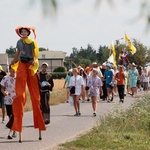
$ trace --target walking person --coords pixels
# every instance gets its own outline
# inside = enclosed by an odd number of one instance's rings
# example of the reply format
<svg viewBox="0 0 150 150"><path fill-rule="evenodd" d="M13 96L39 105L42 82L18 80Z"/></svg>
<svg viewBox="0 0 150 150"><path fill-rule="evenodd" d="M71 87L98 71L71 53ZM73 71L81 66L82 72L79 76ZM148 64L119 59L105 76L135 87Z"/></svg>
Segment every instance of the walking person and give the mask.
<svg viewBox="0 0 150 150"><path fill-rule="evenodd" d="M136 96L137 92L137 84L138 70L137 71L135 63L132 63L132 65L131 70L130 68L128 73L129 77L129 82L132 94L131 92L131 96Z"/></svg>
<svg viewBox="0 0 150 150"><path fill-rule="evenodd" d="M87 75L83 68L81 68L80 67L79 74L83 79L83 84L84 82L83 86L83 90L81 94L82 101L84 104L85 100L86 94L85 86L86 88Z"/></svg>
<svg viewBox="0 0 150 150"><path fill-rule="evenodd" d="M147 91L148 89L149 75L147 69L144 67L143 71L141 75L141 80L143 87L143 91Z"/></svg>
<svg viewBox="0 0 150 150"><path fill-rule="evenodd" d="M104 73L104 78L106 81L107 96L107 102L109 102L113 101L113 89L114 83L113 85L114 79L114 75L112 70L111 69L111 64L109 63L106 64L106 69Z"/></svg>
<svg viewBox="0 0 150 150"><path fill-rule="evenodd" d="M7 116L8 116L10 120L10 118L12 115L13 114L12 109L12 105L14 98L16 94L15 93L15 89L16 75L15 71L10 67L12 66L9 66L9 75L4 76L3 79L2 78L0 85L1 83L1 91L5 97L4 98L4 103L6 107ZM10 128L10 130L7 137L9 139L13 139L11 138L16 137L16 132L11 130Z"/></svg>
<svg viewBox="0 0 150 150"><path fill-rule="evenodd" d="M124 102L124 94L125 80L124 66L120 65L118 67L118 71L120 72L117 72L114 78L115 78L116 81L117 79L117 85L118 91L120 102L124 103L122 102Z"/></svg>
<svg viewBox="0 0 150 150"><path fill-rule="evenodd" d="M53 77L52 79L51 73L50 75L47 71L49 65L45 62L43 62L41 67L42 69L38 74L41 87L40 100L41 104L41 108L45 124L49 124L50 122L50 91L52 91L54 86Z"/></svg>
<svg viewBox="0 0 150 150"><path fill-rule="evenodd" d="M103 75L101 71L99 63L98 65L97 62L93 62L92 64L92 68L96 68L98 71L98 77L102 78L101 79L102 81ZM99 94L99 99L98 97L97 102L99 102L100 96ZM92 75L92 71L91 74L89 75Z"/></svg>
<svg viewBox="0 0 150 150"><path fill-rule="evenodd" d="M139 66L137 68L138 72L137 83L137 90L138 88L140 92L141 91L142 85L141 79L143 70L143 67ZM145 69L146 69L146 68L145 67ZM148 72L147 71L147 73L148 73ZM147 84L147 86L148 86L148 85Z"/></svg>
<svg viewBox="0 0 150 150"><path fill-rule="evenodd" d="M128 88L127 90L128 86L128 73L126 69L126 67L124 67L125 80L124 87L124 96L128 95L127 94Z"/></svg>
<svg viewBox="0 0 150 150"><path fill-rule="evenodd" d="M69 83L70 90L70 94L73 98L74 107L75 111L75 115L73 116L79 116L81 115L80 108L80 104L79 99L83 91L83 87L84 83L83 84L83 79L79 74L79 72L77 68L74 68L73 71L73 75L70 79L70 85Z"/></svg>
<svg viewBox="0 0 150 150"><path fill-rule="evenodd" d="M0 89L0 107L2 110L2 123L6 123L4 122L5 120L5 109L4 100L4 96L2 92L1 91ZM6 76L6 73L3 69L1 65L0 66L0 83L2 79L4 76ZM0 88L1 90L1 86L0 84Z"/></svg>
<svg viewBox="0 0 150 150"><path fill-rule="evenodd" d="M63 88L65 88L66 85L66 98L67 98L66 102L68 103L69 102L70 92L70 86L69 88L70 79L73 74L72 73L72 69L69 69L68 74L66 75L64 84Z"/></svg>
<svg viewBox="0 0 150 150"><path fill-rule="evenodd" d="M113 93L114 91L113 95L116 96L117 96L118 93L117 88L118 90L117 86L117 82L118 81L114 80L114 84ZM115 66L113 67L114 75L115 76L118 71L118 70L117 66Z"/></svg>
<svg viewBox="0 0 150 150"><path fill-rule="evenodd" d="M92 68L94 68L98 69L98 75L101 79L103 76L103 75L101 71L100 66L96 63L98 62L93 62L92 64ZM92 73L92 72L91 71L91 73Z"/></svg>
<svg viewBox="0 0 150 150"><path fill-rule="evenodd" d="M90 77L91 68L87 66L85 69L86 76L85 85L86 85L85 88L85 92L86 98L89 103L90 99L90 98L88 94L89 88L89 86L87 85L89 77Z"/></svg>
<svg viewBox="0 0 150 150"><path fill-rule="evenodd" d="M127 77L127 93L131 95L130 81L129 76L129 71L132 67L132 65L133 64L129 63L126 69Z"/></svg>
<svg viewBox="0 0 150 150"><path fill-rule="evenodd" d="M99 95L103 95L102 85L102 81L101 80L99 76L98 78L98 73L99 73L98 69L94 68L93 68L92 72L92 76L90 76L88 82L88 86L90 87L89 92L89 96L91 97L92 103L93 112L93 116L96 116L97 104L97 100ZM100 90L100 94L99 92Z"/></svg>
<svg viewBox="0 0 150 150"><path fill-rule="evenodd" d="M15 29L17 34L20 38L17 43L17 50L13 60L11 64L12 66L17 68L16 77L16 83L15 87L16 95L13 102L12 106L13 112L13 117L7 125L7 127L15 131L19 131L19 142L22 142L21 138L22 126L22 122L23 116L24 106L26 102L26 85L27 83L32 103L34 123L34 128L38 128L39 130L39 140L41 140L42 139L41 134L41 130L46 130L44 121L40 107L40 91L38 79L37 75L38 63L38 47L36 41L28 37L30 34L32 29L34 35L36 38L35 29L32 27L26 27L20 26L22 27L18 27ZM19 57L19 60L17 64L14 63L18 60Z"/></svg>
<svg viewBox="0 0 150 150"><path fill-rule="evenodd" d="M103 100L102 101L108 100L107 99L107 94L106 83L106 79L104 77L104 73L106 69L106 63L103 63L102 66L101 70L103 77L101 78L103 83L102 90L103 88L103 95L99 97Z"/></svg>

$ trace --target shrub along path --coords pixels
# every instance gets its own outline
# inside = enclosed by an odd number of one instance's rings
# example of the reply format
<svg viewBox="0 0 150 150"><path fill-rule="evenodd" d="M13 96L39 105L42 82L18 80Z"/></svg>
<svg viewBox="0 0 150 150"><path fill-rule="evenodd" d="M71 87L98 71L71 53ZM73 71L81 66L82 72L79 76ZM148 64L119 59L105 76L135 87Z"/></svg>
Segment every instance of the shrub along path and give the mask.
<svg viewBox="0 0 150 150"><path fill-rule="evenodd" d="M5 127L5 124L0 123L0 148L4 150L51 150L56 149L57 145L73 139L81 134L85 133L85 132L90 130L92 127L96 125L99 119L100 115L106 114L111 111L117 108L121 109L125 109L131 106L131 105L136 99L132 97L128 94L125 98L125 102L123 104L119 103L119 99L116 95L112 103L102 102L101 100L98 104L97 116L93 118L93 114L91 102L89 102L81 103L81 116L79 117L74 116L74 108L68 103L62 104L55 106L51 106L51 122L47 127L46 131L42 131L42 141L38 141L38 130L33 128L32 113L32 111L24 113L23 129L22 136L22 143L18 143L18 136L15 138L11 140L7 140L7 135L9 130Z"/></svg>

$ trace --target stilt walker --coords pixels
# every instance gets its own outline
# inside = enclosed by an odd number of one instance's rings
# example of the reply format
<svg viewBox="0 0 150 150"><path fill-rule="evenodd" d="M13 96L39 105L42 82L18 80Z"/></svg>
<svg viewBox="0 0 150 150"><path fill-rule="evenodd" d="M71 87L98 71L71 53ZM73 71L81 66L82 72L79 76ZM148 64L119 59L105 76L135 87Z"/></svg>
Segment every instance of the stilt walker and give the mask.
<svg viewBox="0 0 150 150"><path fill-rule="evenodd" d="M21 136L22 130L22 123L24 108L24 106L26 102L26 83L27 85L29 90L32 103L33 112L34 128L38 128L39 130L39 140L41 140L42 139L41 134L41 130L46 130L45 125L40 107L40 95L39 84L37 75L38 63L38 47L36 41L28 37L30 34L32 29L34 36L34 38L36 38L35 29L34 27L30 27L20 26L15 29L15 30L17 34L20 38L17 43L17 51L11 64L13 68L17 71L16 74L16 84L15 86L16 96L14 99L12 106L13 111L13 115L9 122L6 126L11 129L19 132L19 142L22 142L22 134ZM16 63L15 63L18 59L20 60Z"/></svg>

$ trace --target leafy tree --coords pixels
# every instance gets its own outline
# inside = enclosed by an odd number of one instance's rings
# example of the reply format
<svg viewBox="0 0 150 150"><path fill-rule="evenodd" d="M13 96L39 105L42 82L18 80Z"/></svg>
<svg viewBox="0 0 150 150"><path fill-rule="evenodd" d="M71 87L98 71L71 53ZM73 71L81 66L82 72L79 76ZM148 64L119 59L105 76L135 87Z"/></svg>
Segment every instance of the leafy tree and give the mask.
<svg viewBox="0 0 150 150"><path fill-rule="evenodd" d="M80 50L78 50L75 48L73 49L73 53L71 55L75 63L82 66L83 67L90 66L88 65L95 61L101 64L105 62L106 62L109 57L111 53L110 54L110 49L106 46L102 46L100 45L98 50L96 54L96 49L95 51L89 43L86 49L83 49L81 46ZM119 42L115 45L114 45L116 53L116 61L118 65L119 59L119 55L121 51L122 50L124 49L127 54L128 58L131 63L133 62L137 64L137 65L144 66L145 63L150 61L150 50L145 46L141 43L135 39L134 39L132 43L134 45L137 50L135 54L133 56L131 53L129 47L124 44L120 44Z"/></svg>
<svg viewBox="0 0 150 150"><path fill-rule="evenodd" d="M74 61L75 63L79 61L78 52L79 50L77 48L73 47L72 50L73 51L70 55L71 61Z"/></svg>
<svg viewBox="0 0 150 150"><path fill-rule="evenodd" d="M65 59L65 61L64 65L67 69L68 70L77 66L74 62L72 57L68 57L68 55Z"/></svg>
<svg viewBox="0 0 150 150"><path fill-rule="evenodd" d="M90 59L81 59L80 63L80 67L81 66L84 68L91 65L92 63Z"/></svg>
<svg viewBox="0 0 150 150"><path fill-rule="evenodd" d="M92 46L89 44L87 45L87 49L85 49L87 57L87 58L91 60L92 62L97 61L96 53L96 49L95 51ZM84 57L85 57L85 56L84 55Z"/></svg>
<svg viewBox="0 0 150 150"><path fill-rule="evenodd" d="M150 49L147 49L146 54L146 62L150 62Z"/></svg>
<svg viewBox="0 0 150 150"><path fill-rule="evenodd" d="M40 51L48 51L48 49L40 47L39 50Z"/></svg>
<svg viewBox="0 0 150 150"><path fill-rule="evenodd" d="M108 47L106 46L102 46L100 45L98 50L97 57L98 63L101 64L107 61L107 60L109 56L110 51Z"/></svg>
<svg viewBox="0 0 150 150"><path fill-rule="evenodd" d="M12 57L10 58L14 57L14 56L16 52L16 48L15 48L11 46L10 47L9 49L6 49L6 53L8 54L8 57Z"/></svg>
<svg viewBox="0 0 150 150"><path fill-rule="evenodd" d="M138 65L140 66L144 66L147 60L146 55L147 57L147 52L148 50L146 46L145 46L141 43L135 39L133 41L133 45L134 45L136 49L136 52L133 56L130 52L128 56L130 62L132 63L133 62ZM130 51L128 47L127 46L128 51Z"/></svg>
<svg viewBox="0 0 150 150"><path fill-rule="evenodd" d="M73 53L70 54L70 58L72 58L73 62L78 65L84 64L83 63L83 61L85 65L90 65L91 62L96 61L97 57L96 56L96 50L94 50L92 46L89 44L88 43L87 48L83 48L81 47L79 51L77 48L73 48L72 51L73 49Z"/></svg>

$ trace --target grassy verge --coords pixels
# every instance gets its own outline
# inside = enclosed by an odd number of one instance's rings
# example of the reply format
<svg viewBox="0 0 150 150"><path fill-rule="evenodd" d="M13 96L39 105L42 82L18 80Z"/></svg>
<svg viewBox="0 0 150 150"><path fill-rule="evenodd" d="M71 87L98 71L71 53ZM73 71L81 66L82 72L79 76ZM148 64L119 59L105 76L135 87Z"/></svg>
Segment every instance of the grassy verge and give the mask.
<svg viewBox="0 0 150 150"><path fill-rule="evenodd" d="M74 141L69 142L60 145L59 149L68 150L150 150L150 94L149 94L140 98L130 109L126 110L117 110L112 113L107 115L100 118L100 121L96 128L95 126L88 134L82 135Z"/></svg>

